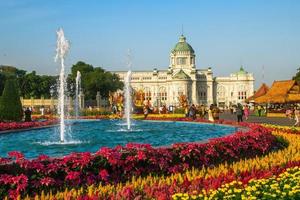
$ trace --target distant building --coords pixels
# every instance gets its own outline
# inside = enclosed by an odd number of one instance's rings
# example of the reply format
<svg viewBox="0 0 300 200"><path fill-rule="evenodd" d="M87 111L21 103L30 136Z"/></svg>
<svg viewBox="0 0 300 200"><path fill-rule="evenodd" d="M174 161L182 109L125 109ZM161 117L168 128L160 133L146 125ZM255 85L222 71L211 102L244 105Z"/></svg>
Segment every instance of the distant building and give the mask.
<svg viewBox="0 0 300 200"><path fill-rule="evenodd" d="M248 97L253 95L254 91L254 78L252 74L247 72L241 67L238 72L230 74L230 77L213 77L213 73L211 68L203 69L196 69L195 56L196 56L194 50L191 45L186 42L186 38L181 34L179 41L171 51L170 56L170 64L167 70L159 70L155 69L151 71L136 71L132 72L131 85L135 91L143 91L144 93L145 100L149 100L153 105L168 105L179 106L179 96L185 95L189 104L200 104L209 105L215 103L219 106L224 107L239 103L243 103ZM122 81L126 75L127 71L115 71L114 73L118 74Z"/></svg>

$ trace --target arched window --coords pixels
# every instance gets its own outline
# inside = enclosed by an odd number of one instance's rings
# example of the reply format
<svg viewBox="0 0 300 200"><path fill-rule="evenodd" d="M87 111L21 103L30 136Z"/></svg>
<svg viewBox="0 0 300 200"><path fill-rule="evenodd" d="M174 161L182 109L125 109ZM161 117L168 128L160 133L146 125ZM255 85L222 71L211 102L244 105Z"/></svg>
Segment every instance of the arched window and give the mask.
<svg viewBox="0 0 300 200"><path fill-rule="evenodd" d="M247 99L247 87L246 87L242 85L240 85L239 88L238 94L238 98L239 100L243 100Z"/></svg>
<svg viewBox="0 0 300 200"><path fill-rule="evenodd" d="M159 96L161 101L166 101L167 99L167 91L165 87L161 87L159 90Z"/></svg>
<svg viewBox="0 0 300 200"><path fill-rule="evenodd" d="M186 58L184 57L178 57L177 60L177 65L185 65L186 63Z"/></svg>
<svg viewBox="0 0 300 200"><path fill-rule="evenodd" d="M178 96L180 96L184 94L183 88L181 87L179 87L178 90Z"/></svg>
<svg viewBox="0 0 300 200"><path fill-rule="evenodd" d="M219 98L224 98L225 96L225 87L223 86L219 86L217 90L217 94Z"/></svg>
<svg viewBox="0 0 300 200"><path fill-rule="evenodd" d="M145 100L151 100L152 96L151 91L149 87L145 87L147 88L144 88L144 92Z"/></svg>

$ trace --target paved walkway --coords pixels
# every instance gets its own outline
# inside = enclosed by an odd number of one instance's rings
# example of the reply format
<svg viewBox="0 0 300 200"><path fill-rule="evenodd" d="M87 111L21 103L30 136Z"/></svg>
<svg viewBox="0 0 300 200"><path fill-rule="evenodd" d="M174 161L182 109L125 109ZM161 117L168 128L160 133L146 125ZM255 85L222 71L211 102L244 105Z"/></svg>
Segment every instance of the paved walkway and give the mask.
<svg viewBox="0 0 300 200"><path fill-rule="evenodd" d="M295 120L293 119L284 118L280 117L260 117L252 115L250 115L247 121L244 119L245 122L259 123L263 123L279 125L288 126L293 126L295 122ZM224 112L226 113L221 113L220 117L221 119L230 120L237 120L237 118L235 114L230 114L232 113Z"/></svg>

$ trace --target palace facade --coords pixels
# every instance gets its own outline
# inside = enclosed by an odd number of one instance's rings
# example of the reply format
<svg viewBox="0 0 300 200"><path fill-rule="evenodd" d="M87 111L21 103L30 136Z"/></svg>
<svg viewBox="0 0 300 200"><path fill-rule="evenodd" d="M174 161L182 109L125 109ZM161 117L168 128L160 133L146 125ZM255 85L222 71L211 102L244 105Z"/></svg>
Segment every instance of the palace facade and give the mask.
<svg viewBox="0 0 300 200"><path fill-rule="evenodd" d="M143 91L145 100L149 100L153 106L161 105L174 106L179 106L179 97L183 95L185 96L189 104L204 105L208 106L214 103L221 107L229 106L239 103L243 103L246 98L253 95L254 91L254 78L252 74L247 72L241 67L239 71L232 73L227 77L214 77L212 69L209 67L206 69L197 69L195 61L195 52L191 45L186 42L186 38L181 34L179 41L171 51L170 56L170 63L168 69L164 70L153 69L152 71L132 71L131 84L134 91ZM120 79L124 81L127 71L115 71L113 72L119 75Z"/></svg>

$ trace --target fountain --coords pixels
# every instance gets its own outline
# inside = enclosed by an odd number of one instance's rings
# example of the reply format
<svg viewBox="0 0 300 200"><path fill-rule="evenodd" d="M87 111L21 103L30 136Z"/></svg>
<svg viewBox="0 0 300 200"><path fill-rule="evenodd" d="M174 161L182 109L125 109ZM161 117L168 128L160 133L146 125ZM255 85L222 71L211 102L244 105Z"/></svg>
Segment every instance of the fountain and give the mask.
<svg viewBox="0 0 300 200"><path fill-rule="evenodd" d="M127 130L131 130L131 113L132 109L131 92L131 83L130 85L131 79L131 70L132 62L130 49L128 49L127 56L127 63L128 71L125 78L124 83L125 81L124 89L125 107L124 112L125 110L125 116L126 120Z"/></svg>
<svg viewBox="0 0 300 200"><path fill-rule="evenodd" d="M80 71L77 71L76 82L75 100L75 118L78 119L79 113L79 95L81 91L81 75Z"/></svg>
<svg viewBox="0 0 300 200"><path fill-rule="evenodd" d="M61 27L57 32L57 43L55 60L56 62L60 59L61 69L59 77L59 93L58 91L59 104L58 109L59 107L60 121L60 140L63 144L64 140L65 128L65 102L65 92L66 82L65 71L64 60L67 53L69 49L69 43L66 39L64 35L64 31Z"/></svg>
<svg viewBox="0 0 300 200"><path fill-rule="evenodd" d="M127 125L127 129L130 130L131 128L131 112L132 108L131 101L131 88L130 84L131 78L131 70L129 70L126 75L125 82L124 91L125 89L125 116Z"/></svg>

